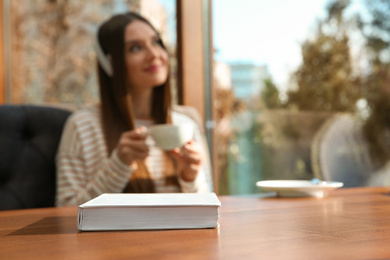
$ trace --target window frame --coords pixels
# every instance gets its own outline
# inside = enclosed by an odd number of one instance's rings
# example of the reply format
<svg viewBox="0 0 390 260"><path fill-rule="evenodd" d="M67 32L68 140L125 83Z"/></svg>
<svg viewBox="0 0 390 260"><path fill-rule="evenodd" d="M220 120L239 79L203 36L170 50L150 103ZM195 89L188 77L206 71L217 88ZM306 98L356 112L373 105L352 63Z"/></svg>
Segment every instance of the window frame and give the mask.
<svg viewBox="0 0 390 260"><path fill-rule="evenodd" d="M4 20L3 11L4 0L0 0L0 13L2 18L0 20L0 80L0 104L5 103L5 66L4 47L4 31L5 33L4 27L4 23L3 18Z"/></svg>
<svg viewBox="0 0 390 260"><path fill-rule="evenodd" d="M196 108L205 123L205 127L211 158L213 174L214 191L218 194L218 181L217 154L215 150L216 142L214 131L214 121L212 103L213 92L212 67L213 62L212 21L212 0L177 0L177 50L178 72L177 81L178 79L178 103Z"/></svg>

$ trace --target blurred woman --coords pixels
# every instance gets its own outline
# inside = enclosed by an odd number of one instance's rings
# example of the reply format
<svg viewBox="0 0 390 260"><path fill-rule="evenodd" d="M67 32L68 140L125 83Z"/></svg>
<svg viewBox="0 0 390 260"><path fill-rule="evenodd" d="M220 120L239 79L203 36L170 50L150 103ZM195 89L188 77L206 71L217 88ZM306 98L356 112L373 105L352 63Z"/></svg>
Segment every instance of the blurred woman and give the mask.
<svg viewBox="0 0 390 260"><path fill-rule="evenodd" d="M190 108L180 107L172 108L169 75L169 59L167 51L157 31L146 19L135 13L115 14L98 29L95 47L98 59L98 71L100 90L100 104L74 113L66 123L57 156L57 188L56 205L60 206L81 204L103 193L133 192L138 193L169 192L211 192L212 185L207 146L199 126L186 112ZM146 130L153 124L192 124L195 129L194 139L182 146L169 151L164 151L148 144L150 137Z"/></svg>

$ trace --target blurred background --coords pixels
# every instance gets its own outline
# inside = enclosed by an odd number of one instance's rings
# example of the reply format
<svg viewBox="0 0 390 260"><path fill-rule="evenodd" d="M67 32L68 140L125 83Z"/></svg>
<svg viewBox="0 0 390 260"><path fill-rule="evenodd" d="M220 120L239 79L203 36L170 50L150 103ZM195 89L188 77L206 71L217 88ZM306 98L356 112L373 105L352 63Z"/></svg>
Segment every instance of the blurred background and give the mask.
<svg viewBox="0 0 390 260"><path fill-rule="evenodd" d="M101 21L115 13L130 10L138 12L150 19L160 32L171 56L171 70L175 103L195 106L203 116L212 157L216 190L220 194L247 194L260 192L255 183L260 180L281 179L309 179L316 177L327 180L343 181L346 186L390 185L387 163L390 156L390 67L390 0L239 0L55 0L1 0L1 68L0 102L15 104L60 104L83 105L98 102L95 53L91 47L94 34Z"/></svg>

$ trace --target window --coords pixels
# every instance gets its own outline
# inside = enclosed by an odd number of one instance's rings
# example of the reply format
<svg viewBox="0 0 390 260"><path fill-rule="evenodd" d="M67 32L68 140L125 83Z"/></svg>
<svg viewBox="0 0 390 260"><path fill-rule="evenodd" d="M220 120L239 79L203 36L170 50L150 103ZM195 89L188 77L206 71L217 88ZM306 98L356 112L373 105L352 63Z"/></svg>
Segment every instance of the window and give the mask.
<svg viewBox="0 0 390 260"><path fill-rule="evenodd" d="M8 103L71 103L76 104L93 103L98 100L98 92L96 72L96 63L94 51L91 47L97 27L105 19L115 13L131 10L138 12L148 18L159 31L172 57L171 67L173 82L175 82L177 70L177 62L175 56L177 44L176 35L176 0L110 0L88 1L38 1L5 0L3 12L7 22L4 26L9 34L5 46L11 54L6 61L10 69L6 72L10 80L6 86ZM177 93L176 87L172 92Z"/></svg>
<svg viewBox="0 0 390 260"><path fill-rule="evenodd" d="M260 180L275 179L309 179L316 177L331 180L343 181L345 186L384 185L390 184L386 163L390 157L389 127L390 81L390 5L389 1L337 0L323 0L319 1L303 0L292 1L288 0L267 1L263 0L249 0L242 2L231 0L213 0L214 92L213 109L216 116L215 132L219 189L220 194L244 194L261 192L254 184Z"/></svg>

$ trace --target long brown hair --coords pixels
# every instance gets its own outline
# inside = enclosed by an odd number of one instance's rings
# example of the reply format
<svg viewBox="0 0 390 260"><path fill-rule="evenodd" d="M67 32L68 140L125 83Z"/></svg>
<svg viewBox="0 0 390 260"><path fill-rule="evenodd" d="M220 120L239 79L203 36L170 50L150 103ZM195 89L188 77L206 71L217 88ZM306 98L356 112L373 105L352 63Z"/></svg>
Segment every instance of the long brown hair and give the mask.
<svg viewBox="0 0 390 260"><path fill-rule="evenodd" d="M128 13L115 15L103 24L98 31L98 41L105 55L109 55L113 70L113 74L110 77L98 62L98 71L100 87L101 110L102 118L102 127L109 155L113 151L116 146L121 134L126 131L135 129L135 121L131 92L127 83L127 75L126 75L124 36L126 26L134 21L141 21L149 25L159 35L157 31L148 20L138 14L129 11ZM159 124L164 123L171 123L171 118L170 114L171 108L171 99L169 73L167 80L163 85L153 88L151 116L155 123ZM154 192L155 190L148 169L143 161L137 161L138 169L134 172L128 185L127 191L134 192ZM159 36L161 46L166 49Z"/></svg>

